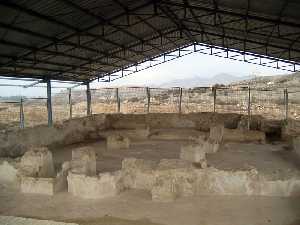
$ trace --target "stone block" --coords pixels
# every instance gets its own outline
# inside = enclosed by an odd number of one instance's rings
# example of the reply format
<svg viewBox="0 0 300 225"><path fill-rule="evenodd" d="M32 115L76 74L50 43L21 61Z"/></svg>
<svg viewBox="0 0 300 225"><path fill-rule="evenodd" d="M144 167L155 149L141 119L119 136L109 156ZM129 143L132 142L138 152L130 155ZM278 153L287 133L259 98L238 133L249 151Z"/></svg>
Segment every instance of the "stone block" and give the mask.
<svg viewBox="0 0 300 225"><path fill-rule="evenodd" d="M112 136L108 136L106 140L107 142L107 149L128 149L130 146L130 142L129 138L124 136L118 135L110 135Z"/></svg>
<svg viewBox="0 0 300 225"><path fill-rule="evenodd" d="M221 143L223 139L224 131L224 125L219 125L221 124L214 126L210 127L209 139L211 142L212 143Z"/></svg>
<svg viewBox="0 0 300 225"><path fill-rule="evenodd" d="M132 158L125 158L122 162L122 175L124 187L129 188L148 190L151 190L155 181L155 177L154 170L157 165L156 161L140 159Z"/></svg>
<svg viewBox="0 0 300 225"><path fill-rule="evenodd" d="M55 187L55 179L53 178L49 178L31 177L27 177L23 176L21 179L21 192L23 193L36 194L53 195L55 191L54 185Z"/></svg>
<svg viewBox="0 0 300 225"><path fill-rule="evenodd" d="M200 144L190 144L181 147L180 155L180 159L181 159L192 162L199 163L200 163L206 160L206 153L204 150L202 145Z"/></svg>
<svg viewBox="0 0 300 225"><path fill-rule="evenodd" d="M70 168L70 163L68 162L64 162L62 166L62 168L56 176L57 177L51 178L32 177L22 176L21 178L21 182L20 189L22 193L37 194L50 195L54 195L54 193L67 189L67 175Z"/></svg>
<svg viewBox="0 0 300 225"><path fill-rule="evenodd" d="M296 154L300 157L300 136L296 136L298 137L293 137L292 141L293 145L293 149Z"/></svg>
<svg viewBox="0 0 300 225"><path fill-rule="evenodd" d="M218 152L219 148L220 148L220 144L219 143L215 143L210 139L209 139L203 143L203 151L208 154L212 154Z"/></svg>
<svg viewBox="0 0 300 225"><path fill-rule="evenodd" d="M291 179L287 180L281 180L267 181L263 181L259 183L259 191L260 189L259 195L266 196L276 196L283 197L300 196L300 180L298 179Z"/></svg>
<svg viewBox="0 0 300 225"><path fill-rule="evenodd" d="M20 166L21 172L24 176L35 177L43 177L45 178L50 177L54 177L55 174L53 161L52 157L52 153L46 148L44 147L40 147L42 148L35 148L25 153L21 159L21 164Z"/></svg>
<svg viewBox="0 0 300 225"><path fill-rule="evenodd" d="M82 147L82 148L75 149L72 151L72 155L71 168L72 173L90 175L95 175L96 173L96 155L94 150L90 148L86 147Z"/></svg>
<svg viewBox="0 0 300 225"><path fill-rule="evenodd" d="M3 186L11 188L17 188L19 185L19 170L18 172L19 167L19 163L18 161L7 158L3 158L5 159L0 159L0 185Z"/></svg>
<svg viewBox="0 0 300 225"><path fill-rule="evenodd" d="M80 174L74 174L70 171L67 178L68 182L68 192L75 196L91 199L96 199L115 196L122 191L123 187L121 180L121 175L120 171L111 173L107 172L108 173L101 173L97 176L88 176Z"/></svg>
<svg viewBox="0 0 300 225"><path fill-rule="evenodd" d="M168 174L164 174L157 177L154 185L151 191L152 199L154 201L166 202L170 201L174 201L178 196L179 191L178 188L175 178L172 175Z"/></svg>
<svg viewBox="0 0 300 225"><path fill-rule="evenodd" d="M64 190L67 190L68 185L67 182L67 177L69 170L70 172L71 167L71 163L69 162L65 162L62 164L62 168L61 171L58 172L55 179L55 184L54 191L57 192Z"/></svg>

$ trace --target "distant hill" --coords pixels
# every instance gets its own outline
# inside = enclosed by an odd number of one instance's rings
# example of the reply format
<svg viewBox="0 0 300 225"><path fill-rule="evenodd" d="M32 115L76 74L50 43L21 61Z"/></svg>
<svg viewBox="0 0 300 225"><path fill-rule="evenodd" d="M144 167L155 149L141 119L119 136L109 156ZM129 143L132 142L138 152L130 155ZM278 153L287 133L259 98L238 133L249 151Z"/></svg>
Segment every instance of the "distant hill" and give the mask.
<svg viewBox="0 0 300 225"><path fill-rule="evenodd" d="M214 76L210 78L204 78L198 77L196 76L191 78L185 79L181 79L173 80L169 82L159 85L159 87L179 87L188 88L199 87L204 86L204 87L208 86L212 86L216 84L221 84L228 85L234 82L242 81L244 80L248 80L254 78L253 76L248 76L240 77L225 73L221 73Z"/></svg>
<svg viewBox="0 0 300 225"><path fill-rule="evenodd" d="M280 89L285 88L289 88L290 90L295 89L299 90L300 88L300 73L296 71L296 73L286 75L268 76L253 77L250 79L243 80L237 81L231 83L230 86L246 86L250 85L251 87L258 88Z"/></svg>

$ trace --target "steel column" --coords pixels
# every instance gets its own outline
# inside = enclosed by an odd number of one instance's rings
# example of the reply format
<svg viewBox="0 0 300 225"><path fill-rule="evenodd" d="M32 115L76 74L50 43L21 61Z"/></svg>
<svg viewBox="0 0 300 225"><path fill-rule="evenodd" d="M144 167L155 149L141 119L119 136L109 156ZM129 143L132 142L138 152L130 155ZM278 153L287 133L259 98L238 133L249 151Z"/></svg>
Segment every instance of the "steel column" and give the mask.
<svg viewBox="0 0 300 225"><path fill-rule="evenodd" d="M48 121L48 125L50 128L53 124L52 111L52 103L51 98L52 100L51 93L51 81L50 79L46 81L47 85L47 105Z"/></svg>
<svg viewBox="0 0 300 225"><path fill-rule="evenodd" d="M251 120L251 89L249 85L248 90L248 109L247 107L248 113L248 126L247 124L248 130L250 130Z"/></svg>
<svg viewBox="0 0 300 225"><path fill-rule="evenodd" d="M23 99L21 96L20 103L20 127L22 130L25 126L24 125L24 116L23 103Z"/></svg>
<svg viewBox="0 0 300 225"><path fill-rule="evenodd" d="M86 84L86 89L87 105L87 116L90 116L92 114L91 109L91 97L90 84L88 81Z"/></svg>
<svg viewBox="0 0 300 225"><path fill-rule="evenodd" d="M120 113L120 103L119 90L120 89L116 88L116 94L117 108L117 112Z"/></svg>
<svg viewBox="0 0 300 225"><path fill-rule="evenodd" d="M150 111L150 88L148 87L146 87L147 102L147 113L151 112Z"/></svg>
<svg viewBox="0 0 300 225"><path fill-rule="evenodd" d="M285 110L285 120L288 121L288 92L287 88L285 89L284 90L284 96Z"/></svg>
<svg viewBox="0 0 300 225"><path fill-rule="evenodd" d="M69 106L69 119L72 119L72 89L70 88L68 88L68 92Z"/></svg>
<svg viewBox="0 0 300 225"><path fill-rule="evenodd" d="M213 96L213 112L216 112L216 87L214 87L212 88Z"/></svg>
<svg viewBox="0 0 300 225"><path fill-rule="evenodd" d="M182 88L179 88L179 112L181 115L182 109Z"/></svg>

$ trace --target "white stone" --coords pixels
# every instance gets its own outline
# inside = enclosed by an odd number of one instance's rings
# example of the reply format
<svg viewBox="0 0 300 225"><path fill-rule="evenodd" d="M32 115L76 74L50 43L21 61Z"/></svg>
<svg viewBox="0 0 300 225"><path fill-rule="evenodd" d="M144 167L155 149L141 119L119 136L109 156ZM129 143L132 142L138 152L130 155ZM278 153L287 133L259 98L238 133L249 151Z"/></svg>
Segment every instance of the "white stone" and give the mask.
<svg viewBox="0 0 300 225"><path fill-rule="evenodd" d="M175 200L178 196L178 187L174 177L173 176L164 174L157 177L156 181L151 191L152 199L154 201L166 202Z"/></svg>
<svg viewBox="0 0 300 225"><path fill-rule="evenodd" d="M151 190L155 181L155 177L154 170L157 164L157 163L151 160L138 159L134 158L125 158L122 162L122 174L124 187L129 188L148 190Z"/></svg>
<svg viewBox="0 0 300 225"><path fill-rule="evenodd" d="M49 195L53 195L57 192L68 189L67 188L67 175L70 168L70 163L68 162L64 162L61 171L53 178L32 177L22 176L21 178L21 182L20 189L22 193L39 194Z"/></svg>
<svg viewBox="0 0 300 225"><path fill-rule="evenodd" d="M68 182L68 192L75 196L91 199L96 199L115 196L124 188L121 181L121 175L119 171L112 173L106 172L108 173L101 173L97 176L88 176L80 174L74 174L70 172L67 178Z"/></svg>
<svg viewBox="0 0 300 225"><path fill-rule="evenodd" d="M24 176L35 177L43 177L45 178L50 177L54 177L55 173L54 168L52 156L52 154L48 149L43 147L44 148L35 148L31 150L26 152L21 159L21 172Z"/></svg>
<svg viewBox="0 0 300 225"><path fill-rule="evenodd" d="M215 143L210 139L209 139L203 143L203 151L208 154L210 154L218 152L219 148L220 148L220 144L219 143Z"/></svg>
<svg viewBox="0 0 300 225"><path fill-rule="evenodd" d="M224 125L219 125L221 124L210 127L210 131L209 138L211 141L211 143L221 143L223 139L224 131Z"/></svg>
<svg viewBox="0 0 300 225"><path fill-rule="evenodd" d="M91 176L96 174L96 155L94 150L90 148L86 147L80 147L82 148L75 149L72 151L72 155L71 168L72 173L81 174L83 174Z"/></svg>
<svg viewBox="0 0 300 225"><path fill-rule="evenodd" d="M53 195L55 191L55 179L53 178L47 178L27 177L23 176L21 179L21 192L23 193L36 194Z"/></svg>
<svg viewBox="0 0 300 225"><path fill-rule="evenodd" d="M11 161L13 160L8 159L5 159L0 161L0 184L6 187L13 187L17 188L19 183L19 178L18 165L17 165L18 163Z"/></svg>

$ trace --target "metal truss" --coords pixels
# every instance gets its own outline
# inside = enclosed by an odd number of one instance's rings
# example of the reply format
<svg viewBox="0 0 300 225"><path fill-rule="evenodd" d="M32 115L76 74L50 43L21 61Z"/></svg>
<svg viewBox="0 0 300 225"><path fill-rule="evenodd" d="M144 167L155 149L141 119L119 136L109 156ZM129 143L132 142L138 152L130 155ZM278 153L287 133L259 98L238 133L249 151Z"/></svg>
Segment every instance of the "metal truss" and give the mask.
<svg viewBox="0 0 300 225"><path fill-rule="evenodd" d="M227 59L243 62L262 66L272 68L279 69L291 72L295 72L300 71L300 64L295 62L290 61L272 57L260 55L258 54L220 47L214 46L207 44L195 43L177 49L160 55L132 66L125 67L119 70L114 71L111 73L105 74L103 77L96 79L100 82L110 82L133 74L165 63L194 53L198 53L207 55L211 55L222 58L229 58Z"/></svg>
<svg viewBox="0 0 300 225"><path fill-rule="evenodd" d="M121 77L174 59L193 52L198 52L271 67L284 69L290 71L298 71L298 64L300 60L300 25L299 18L293 14L293 10L300 9L300 4L286 0L276 1L271 4L262 2L258 9L259 0L244 0L245 6L238 8L235 1L225 1L213 0L206 4L201 1L181 0L154 0L130 1L110 0L108 6L101 2L96 2L102 7L100 11L95 10L92 2L87 1L65 0L51 1L38 8L28 6L20 1L0 1L0 10L6 10L16 17L16 21L9 22L0 16L0 76L41 79L69 80L86 83L96 79L108 81L116 79L120 73ZM63 11L67 8L71 9L71 16L66 15L61 17L51 14L48 9L55 8ZM73 12L77 17L87 22L84 26L73 24ZM32 27L29 21L39 21L38 27ZM23 20L18 21L18 14L22 14ZM52 26L49 31L44 28L48 26ZM117 11L111 14L111 10Z"/></svg>

